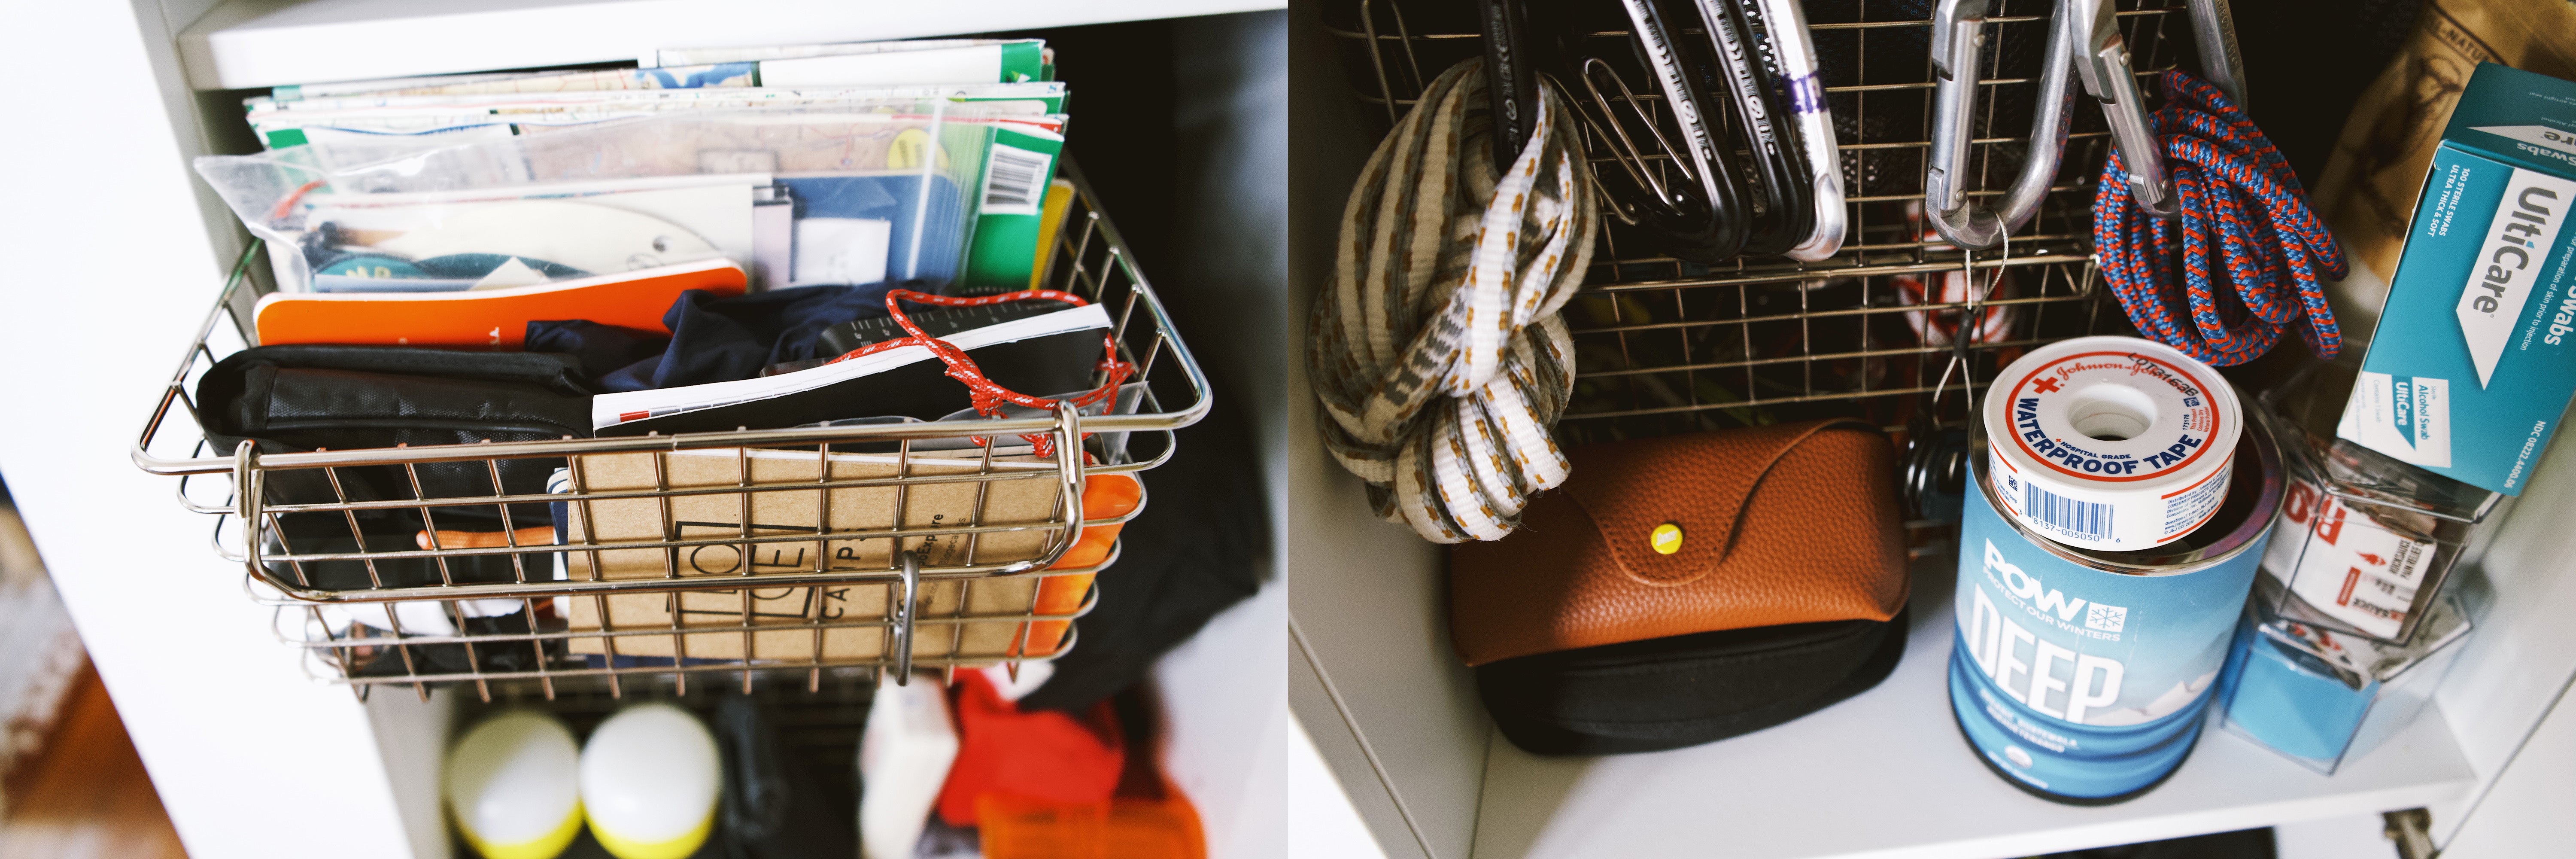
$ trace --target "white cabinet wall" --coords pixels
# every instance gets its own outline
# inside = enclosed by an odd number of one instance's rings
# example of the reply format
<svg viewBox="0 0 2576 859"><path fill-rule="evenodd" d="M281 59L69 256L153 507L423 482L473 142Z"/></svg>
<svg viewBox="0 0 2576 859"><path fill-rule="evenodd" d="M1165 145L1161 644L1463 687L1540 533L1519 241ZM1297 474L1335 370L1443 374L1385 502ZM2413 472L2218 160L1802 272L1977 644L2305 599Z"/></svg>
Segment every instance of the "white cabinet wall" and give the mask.
<svg viewBox="0 0 2576 859"><path fill-rule="evenodd" d="M200 191L187 163L205 150L195 98L179 80L170 22L159 3L15 4L0 16L0 50L29 67L64 70L65 81L0 137L0 257L18 260L8 276L0 361L16 368L0 386L10 407L0 425L0 462L20 509L183 842L195 858L444 855L443 834L411 839L366 709L345 690L313 683L269 630L269 612L245 599L239 569L210 552L211 520L180 509L171 482L132 467L126 451L240 246L228 214ZM70 135L34 132L33 113L49 114L41 125Z"/></svg>
<svg viewBox="0 0 2576 859"><path fill-rule="evenodd" d="M271 630L270 611L247 600L240 570L211 552L213 520L180 509L174 481L135 470L126 451L241 247L241 229L188 168L193 156L251 146L235 93L207 89L632 59L658 46L791 43L894 38L1274 9L1276 0L889 2L885 0L649 0L443 3L426 0L139 0L75 3L0 0L0 54L25 71L0 136L0 334L0 467L191 857L447 857L435 782L449 702L424 703L396 688L361 706L347 689L314 681ZM1276 856L1284 848L1284 589L1278 579L1158 665L1169 735L1164 764L1199 806L1214 857ZM1279 13L1177 23L1193 42L1174 63L1183 102L1228 154L1207 161L1192 180L1232 214L1193 225L1201 239L1272 249L1283 182ZM1200 283L1242 291L1225 325L1273 331L1285 272L1273 249L1267 262L1219 281L1144 271L1166 292ZM1183 331L1211 365L1259 369L1287 341Z"/></svg>
<svg viewBox="0 0 2576 859"><path fill-rule="evenodd" d="M2557 855L2576 850L2576 818L2567 813L2576 806L2576 711L2563 696L2474 808L2455 827L2442 855L2451 859L2497 859Z"/></svg>
<svg viewBox="0 0 2576 859"><path fill-rule="evenodd" d="M2551 621L2576 611L2576 453L2561 443L2544 458L2534 491L2514 508L2482 566L2463 569L2480 626L2461 664L2422 719L2394 741L2325 778L2228 732L2211 730L2173 780L2136 801L2103 808L2061 806L2024 795L1985 770L1952 727L1941 675L1951 644L1949 563L1937 557L1918 564L1911 641L1896 674L1873 690L1788 725L1700 747L1654 754L1554 760L1524 754L1495 734L1447 640L1442 550L1370 515L1358 481L1330 462L1314 439L1311 394L1295 376L1290 462L1291 704L1317 753L1386 857L1440 859L1654 855L1944 857L1979 859L2076 849L2430 806L2438 839L2472 845L2482 816L2549 796L2518 785L2536 780L2576 781L2569 762L2532 763L2555 746L2522 742L2576 674L2576 625ZM1334 235L1350 184L1375 141L1315 6L1291 8L1292 271L1301 310L1331 274Z"/></svg>

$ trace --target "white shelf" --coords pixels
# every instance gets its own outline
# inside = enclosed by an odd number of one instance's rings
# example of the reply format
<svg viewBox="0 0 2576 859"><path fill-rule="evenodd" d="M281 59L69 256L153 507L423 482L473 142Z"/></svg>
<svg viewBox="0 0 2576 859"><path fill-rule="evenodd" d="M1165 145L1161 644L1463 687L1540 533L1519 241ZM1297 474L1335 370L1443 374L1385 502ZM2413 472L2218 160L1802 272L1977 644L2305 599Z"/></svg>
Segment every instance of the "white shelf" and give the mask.
<svg viewBox="0 0 2576 859"><path fill-rule="evenodd" d="M212 90L631 60L661 48L738 46L876 40L1063 26L1283 8L1280 0L707 0L227 0L179 34L181 60L193 89Z"/></svg>
<svg viewBox="0 0 2576 859"><path fill-rule="evenodd" d="M2464 795L2476 780L2437 708L2333 777L2320 776L2212 724L2189 760L2167 783L2126 804L2089 808L2056 804L2024 794L1983 767L1953 726L1944 673L1952 644L1951 573L1940 568L1918 573L1912 601L1916 614L1903 661L1892 676L1871 691L1795 722L1739 738L1672 752L1595 758L1537 758L1492 734L1473 854L1480 857L1722 855L1737 859L1838 856L1980 859L2086 848L2421 806Z"/></svg>

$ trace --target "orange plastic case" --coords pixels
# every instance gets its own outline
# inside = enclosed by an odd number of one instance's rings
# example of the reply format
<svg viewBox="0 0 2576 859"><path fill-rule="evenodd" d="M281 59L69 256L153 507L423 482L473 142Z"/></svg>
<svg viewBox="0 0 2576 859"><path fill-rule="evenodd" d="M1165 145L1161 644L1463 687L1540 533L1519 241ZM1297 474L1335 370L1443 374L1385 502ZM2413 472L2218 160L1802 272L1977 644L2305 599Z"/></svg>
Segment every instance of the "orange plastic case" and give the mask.
<svg viewBox="0 0 2576 859"><path fill-rule="evenodd" d="M1205 839L1195 809L1177 789L1166 782L1163 799L1116 798L1106 803L1058 804L988 792L978 800L981 846L985 859L1205 859Z"/></svg>
<svg viewBox="0 0 2576 859"><path fill-rule="evenodd" d="M1097 475L1084 478L1083 507L1085 518L1106 518L1123 516L1133 511L1142 498L1141 485L1129 475ZM1034 613L1060 614L1078 610L1093 581L1094 574L1049 577L1040 584ZM1079 539L1051 569L1091 567L1106 559L1124 523L1084 528ZM1042 656L1054 654L1071 622L1065 621L1041 621L1032 623L1023 655Z"/></svg>
<svg viewBox="0 0 2576 859"><path fill-rule="evenodd" d="M261 345L304 344L378 345L509 350L521 349L529 321L580 319L645 332L668 333L662 318L685 290L704 289L726 296L743 294L748 284L743 268L729 260L716 259L522 287L433 293L274 293L261 298L254 315Z"/></svg>

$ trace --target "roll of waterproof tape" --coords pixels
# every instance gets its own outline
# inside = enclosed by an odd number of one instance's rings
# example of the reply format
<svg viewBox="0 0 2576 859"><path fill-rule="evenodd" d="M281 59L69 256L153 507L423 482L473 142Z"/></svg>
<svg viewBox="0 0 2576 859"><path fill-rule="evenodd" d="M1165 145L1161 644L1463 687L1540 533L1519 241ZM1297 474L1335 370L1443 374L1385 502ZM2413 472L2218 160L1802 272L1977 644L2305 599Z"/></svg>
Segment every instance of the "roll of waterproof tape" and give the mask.
<svg viewBox="0 0 2576 859"><path fill-rule="evenodd" d="M2176 541L2213 517L2227 493L2231 461L2244 419L2233 389L2210 367L2160 343L2130 337L2086 337L2058 342L2026 354L2004 369L1988 392L1984 413L1992 471L2003 511L2035 532L2066 545L2095 550L2138 551Z"/></svg>

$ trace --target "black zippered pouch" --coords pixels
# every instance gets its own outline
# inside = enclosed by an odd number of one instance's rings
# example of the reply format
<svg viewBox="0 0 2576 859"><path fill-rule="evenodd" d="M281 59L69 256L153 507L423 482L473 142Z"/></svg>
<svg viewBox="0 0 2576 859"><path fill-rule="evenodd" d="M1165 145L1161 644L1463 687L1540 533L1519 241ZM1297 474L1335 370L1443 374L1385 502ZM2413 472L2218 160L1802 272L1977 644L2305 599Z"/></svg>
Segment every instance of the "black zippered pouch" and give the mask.
<svg viewBox="0 0 2576 859"><path fill-rule="evenodd" d="M1724 739L1778 725L1832 705L1877 685L1899 662L1907 637L1908 612L1900 610L1890 621L1854 620L1795 624L1691 634L1519 657L1489 663L1475 669L1480 696L1506 739L1527 752L1544 755L1596 755L1669 750Z"/></svg>
<svg viewBox="0 0 2576 859"><path fill-rule="evenodd" d="M262 454L545 440L589 436L590 395L578 360L564 354L291 344L247 349L217 362L197 383L198 414L215 453L231 453L246 439ZM270 471L264 495L269 503L319 503L546 493L547 478L565 462L561 457L418 464L416 495L411 473L399 465L337 468L337 484L320 468ZM356 561L309 564L291 573L313 587L343 589L432 585L443 581L506 582L516 577L508 555L450 559L444 577L433 560L379 561L372 572ZM499 531L505 525L500 505L437 506L426 520L418 508L358 511L355 526L369 551L407 551L432 521L438 530ZM348 514L312 513L279 515L277 531L291 553L346 552L358 545ZM518 529L552 524L547 503L509 505L507 524Z"/></svg>

